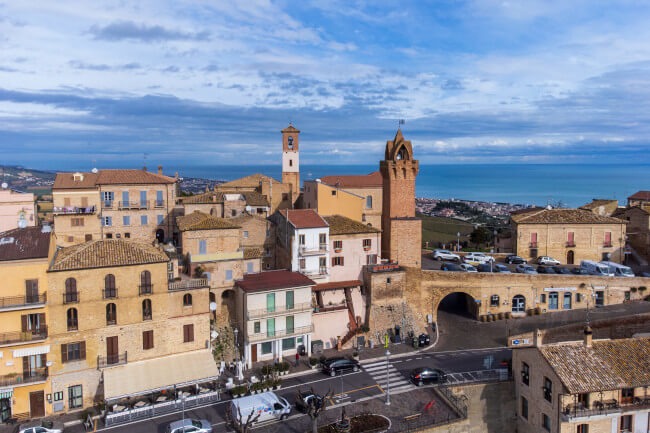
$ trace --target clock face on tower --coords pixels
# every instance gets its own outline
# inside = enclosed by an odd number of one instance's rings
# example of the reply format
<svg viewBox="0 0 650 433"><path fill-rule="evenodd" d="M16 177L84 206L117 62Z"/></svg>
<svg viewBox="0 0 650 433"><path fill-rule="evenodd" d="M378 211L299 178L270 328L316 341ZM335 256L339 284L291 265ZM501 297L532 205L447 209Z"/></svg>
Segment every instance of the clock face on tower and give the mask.
<svg viewBox="0 0 650 433"><path fill-rule="evenodd" d="M288 137L288 147L289 149L293 149L293 137L289 136L291 137Z"/></svg>

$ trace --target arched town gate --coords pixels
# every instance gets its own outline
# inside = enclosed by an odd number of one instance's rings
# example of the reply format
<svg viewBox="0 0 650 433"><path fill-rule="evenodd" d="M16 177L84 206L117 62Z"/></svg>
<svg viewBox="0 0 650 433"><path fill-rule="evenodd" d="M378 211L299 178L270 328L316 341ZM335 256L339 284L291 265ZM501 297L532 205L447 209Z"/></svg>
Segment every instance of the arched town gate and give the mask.
<svg viewBox="0 0 650 433"><path fill-rule="evenodd" d="M432 316L433 321L437 323L438 317L438 311L442 310L450 313L472 318L476 320L479 318L480 303L476 301L481 299L481 293L479 289L466 288L456 288L442 289L437 287L429 288L431 296Z"/></svg>

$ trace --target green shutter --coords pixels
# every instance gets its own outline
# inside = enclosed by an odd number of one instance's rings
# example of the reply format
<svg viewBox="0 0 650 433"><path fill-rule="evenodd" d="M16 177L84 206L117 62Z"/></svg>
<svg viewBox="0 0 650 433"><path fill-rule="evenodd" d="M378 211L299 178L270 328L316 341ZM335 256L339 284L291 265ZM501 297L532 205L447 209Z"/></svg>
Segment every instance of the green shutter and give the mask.
<svg viewBox="0 0 650 433"><path fill-rule="evenodd" d="M275 336L275 318L271 318L267 319L267 336L271 337Z"/></svg>
<svg viewBox="0 0 650 433"><path fill-rule="evenodd" d="M267 312L275 312L275 293L268 293L267 296Z"/></svg>
<svg viewBox="0 0 650 433"><path fill-rule="evenodd" d="M290 310L294 308L294 291L292 290L286 292L286 309L289 310Z"/></svg>
<svg viewBox="0 0 650 433"><path fill-rule="evenodd" d="M294 316L287 316L286 319L286 333L289 334L293 333L294 331Z"/></svg>

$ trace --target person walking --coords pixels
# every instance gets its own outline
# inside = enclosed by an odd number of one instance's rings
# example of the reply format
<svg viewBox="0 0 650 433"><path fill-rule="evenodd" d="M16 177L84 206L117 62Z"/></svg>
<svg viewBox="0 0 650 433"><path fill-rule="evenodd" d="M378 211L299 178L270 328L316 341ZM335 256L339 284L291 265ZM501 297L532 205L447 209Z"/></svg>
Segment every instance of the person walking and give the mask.
<svg viewBox="0 0 650 433"><path fill-rule="evenodd" d="M298 367L299 363L300 355L298 352L296 352L295 357L295 367Z"/></svg>

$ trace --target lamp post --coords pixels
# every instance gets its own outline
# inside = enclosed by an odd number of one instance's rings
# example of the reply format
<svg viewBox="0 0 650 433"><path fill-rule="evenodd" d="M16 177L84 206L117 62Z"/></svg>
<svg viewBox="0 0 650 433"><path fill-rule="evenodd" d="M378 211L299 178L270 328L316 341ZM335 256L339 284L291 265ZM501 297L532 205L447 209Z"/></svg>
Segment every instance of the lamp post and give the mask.
<svg viewBox="0 0 650 433"><path fill-rule="evenodd" d="M387 391L386 396L386 400L385 405L390 405L391 404L390 399L390 392L389 371L390 363L389 365L390 353L390 352L387 348L386 353L386 389Z"/></svg>
<svg viewBox="0 0 650 433"><path fill-rule="evenodd" d="M234 331L235 346L236 352L236 356L237 360L239 360L239 356L238 341L238 328L236 327L235 326Z"/></svg>
<svg viewBox="0 0 650 433"><path fill-rule="evenodd" d="M457 251L460 251L460 232L457 232Z"/></svg>
<svg viewBox="0 0 650 433"><path fill-rule="evenodd" d="M184 419L185 401L185 396L183 395L181 395L182 409L182 425L184 425Z"/></svg>

